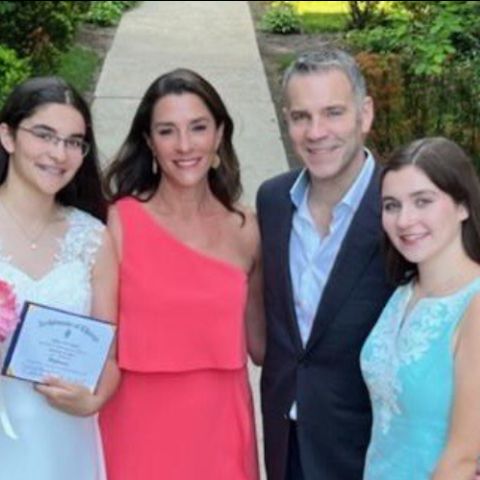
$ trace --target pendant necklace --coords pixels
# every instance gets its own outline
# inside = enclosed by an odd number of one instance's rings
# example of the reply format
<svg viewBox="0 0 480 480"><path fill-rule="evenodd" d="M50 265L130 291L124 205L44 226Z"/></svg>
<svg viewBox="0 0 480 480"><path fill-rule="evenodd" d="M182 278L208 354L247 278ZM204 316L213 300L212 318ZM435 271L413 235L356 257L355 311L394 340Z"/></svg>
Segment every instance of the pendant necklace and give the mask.
<svg viewBox="0 0 480 480"><path fill-rule="evenodd" d="M1 200L0 203L6 213L12 220L29 245L31 250L36 250L38 247L38 242L41 238L50 223L50 220L45 221L42 225L41 223L33 235L26 229L18 217L6 204L5 200Z"/></svg>

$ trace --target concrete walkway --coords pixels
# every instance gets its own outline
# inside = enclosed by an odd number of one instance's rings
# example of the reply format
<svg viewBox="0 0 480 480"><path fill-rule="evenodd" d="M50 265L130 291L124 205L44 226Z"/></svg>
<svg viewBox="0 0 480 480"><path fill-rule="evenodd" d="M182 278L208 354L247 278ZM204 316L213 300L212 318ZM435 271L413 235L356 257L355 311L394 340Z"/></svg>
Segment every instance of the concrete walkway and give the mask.
<svg viewBox="0 0 480 480"><path fill-rule="evenodd" d="M105 61L95 94L93 112L102 161L106 164L119 147L126 135L134 112L142 95L150 83L161 74L178 67L190 68L205 76L218 90L226 104L235 124L234 142L241 164L245 203L254 206L256 190L263 180L288 169L287 162L274 109L256 42L254 30L247 1L213 1L199 2L177 1L144 1L140 6L124 15L115 36L114 41ZM261 420L258 408L258 370L251 367L251 380L255 398L258 433L261 440L260 424ZM260 440L261 465L263 460Z"/></svg>

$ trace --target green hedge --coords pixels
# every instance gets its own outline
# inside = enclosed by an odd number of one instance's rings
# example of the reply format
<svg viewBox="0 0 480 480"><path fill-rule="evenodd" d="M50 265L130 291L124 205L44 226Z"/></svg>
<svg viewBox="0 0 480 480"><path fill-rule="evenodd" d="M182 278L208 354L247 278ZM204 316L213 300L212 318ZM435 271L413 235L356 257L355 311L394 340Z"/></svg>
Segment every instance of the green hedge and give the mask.
<svg viewBox="0 0 480 480"><path fill-rule="evenodd" d="M0 109L6 98L15 85L21 82L30 76L31 70L28 61L19 59L15 51L4 46L0 45Z"/></svg>
<svg viewBox="0 0 480 480"><path fill-rule="evenodd" d="M133 7L138 1L93 1L91 7L85 16L84 19L88 22L103 26L111 26L115 25L119 22L124 11Z"/></svg>
<svg viewBox="0 0 480 480"><path fill-rule="evenodd" d="M69 1L24 1L22 2L0 2L0 43L16 51L20 57L29 57L34 74L40 74L53 71L60 52L66 50L71 45L77 24L89 8L91 2Z"/></svg>
<svg viewBox="0 0 480 480"><path fill-rule="evenodd" d="M360 31L351 32L348 37L353 50L359 52L358 57L376 104L376 119L371 137L380 154L388 155L394 147L418 137L444 135L456 141L472 154L480 171L480 27L478 20L480 13L480 2L448 1L434 2L391 2L390 16L385 19L383 25L377 24Z"/></svg>

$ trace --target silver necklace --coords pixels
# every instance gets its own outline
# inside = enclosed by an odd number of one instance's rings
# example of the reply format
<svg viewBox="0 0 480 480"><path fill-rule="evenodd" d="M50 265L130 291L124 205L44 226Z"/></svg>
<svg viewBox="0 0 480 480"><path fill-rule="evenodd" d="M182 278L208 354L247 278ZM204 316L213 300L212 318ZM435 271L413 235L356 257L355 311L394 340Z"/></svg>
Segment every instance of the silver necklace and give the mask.
<svg viewBox="0 0 480 480"><path fill-rule="evenodd" d="M34 234L32 235L24 226L17 215L9 208L4 199L3 198L0 202L3 209L12 220L29 245L31 250L36 250L38 247L38 243L42 236L45 232L50 223L50 219L39 225Z"/></svg>

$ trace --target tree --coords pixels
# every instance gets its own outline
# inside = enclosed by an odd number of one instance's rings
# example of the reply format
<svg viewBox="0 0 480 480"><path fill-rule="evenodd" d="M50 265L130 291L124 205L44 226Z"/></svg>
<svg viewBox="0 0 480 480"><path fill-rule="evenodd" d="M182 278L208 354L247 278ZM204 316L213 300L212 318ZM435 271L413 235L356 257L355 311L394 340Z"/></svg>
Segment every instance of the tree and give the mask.
<svg viewBox="0 0 480 480"><path fill-rule="evenodd" d="M348 1L349 6L350 18L350 28L357 29L361 30L365 28L372 19L376 16L380 2L381 1Z"/></svg>

